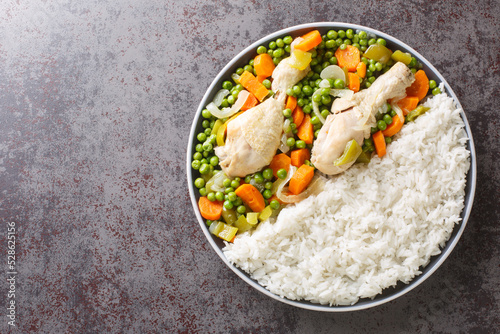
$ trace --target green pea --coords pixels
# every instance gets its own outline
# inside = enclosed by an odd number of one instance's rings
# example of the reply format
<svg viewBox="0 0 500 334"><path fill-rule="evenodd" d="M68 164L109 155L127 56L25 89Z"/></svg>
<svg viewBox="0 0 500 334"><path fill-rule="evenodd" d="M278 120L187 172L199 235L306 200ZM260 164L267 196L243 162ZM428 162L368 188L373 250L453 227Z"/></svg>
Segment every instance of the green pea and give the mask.
<svg viewBox="0 0 500 334"><path fill-rule="evenodd" d="M327 96L321 96L321 101L323 105L327 105L327 104L331 103L331 96L329 95Z"/></svg>
<svg viewBox="0 0 500 334"><path fill-rule="evenodd" d="M292 114L292 110L288 108L287 108L283 110L283 113L284 117L290 117Z"/></svg>
<svg viewBox="0 0 500 334"><path fill-rule="evenodd" d="M345 50L347 48L347 44L343 43L338 47L342 50Z"/></svg>
<svg viewBox="0 0 500 334"><path fill-rule="evenodd" d="M302 92L307 96L311 96L313 94L313 90L311 86L309 85L304 85L302 89Z"/></svg>
<svg viewBox="0 0 500 334"><path fill-rule="evenodd" d="M372 39L368 40L368 45L372 45L377 43L375 42L377 42L375 38L370 38Z"/></svg>
<svg viewBox="0 0 500 334"><path fill-rule="evenodd" d="M199 169L201 165L200 160L193 160L191 165L193 169L197 170Z"/></svg>
<svg viewBox="0 0 500 334"><path fill-rule="evenodd" d="M244 71L244 69L242 68L237 68L235 72L237 73L235 74L241 75Z"/></svg>
<svg viewBox="0 0 500 334"><path fill-rule="evenodd" d="M206 159L201 159L200 162L202 164L208 164L208 160Z"/></svg>
<svg viewBox="0 0 500 334"><path fill-rule="evenodd" d="M323 109L320 113L322 117L326 119L328 117L330 113L328 109Z"/></svg>
<svg viewBox="0 0 500 334"><path fill-rule="evenodd" d="M324 49L325 47L325 42L323 41L321 42L320 43L317 47L319 49Z"/></svg>
<svg viewBox="0 0 500 334"><path fill-rule="evenodd" d="M250 183L252 178L251 177L250 175L247 175L244 180L246 184L247 183Z"/></svg>
<svg viewBox="0 0 500 334"><path fill-rule="evenodd" d="M235 201L233 201L233 205L235 206L239 206L243 204L243 203L240 197L237 197Z"/></svg>
<svg viewBox="0 0 500 334"><path fill-rule="evenodd" d="M356 34L351 38L353 42L353 45L354 43L358 43L360 39L358 34Z"/></svg>
<svg viewBox="0 0 500 334"><path fill-rule="evenodd" d="M338 38L335 40L336 46L337 46L339 47L342 43L343 45L343 40L342 38Z"/></svg>
<svg viewBox="0 0 500 334"><path fill-rule="evenodd" d="M295 144L295 139L293 137L289 137L291 138L288 138L286 142L287 146L288 146L292 148Z"/></svg>
<svg viewBox="0 0 500 334"><path fill-rule="evenodd" d="M364 145L369 147L373 146L373 142L371 138L366 138L368 139L364 139Z"/></svg>
<svg viewBox="0 0 500 334"><path fill-rule="evenodd" d="M411 68L412 67L416 67L417 63L417 61L415 57L411 57L411 60L409 64L407 65Z"/></svg>
<svg viewBox="0 0 500 334"><path fill-rule="evenodd" d="M397 115L397 112L395 110L391 110L390 112L390 116L393 117Z"/></svg>
<svg viewBox="0 0 500 334"><path fill-rule="evenodd" d="M345 85L344 81L340 79L336 79L334 82L334 87L337 89L342 89L346 86Z"/></svg>
<svg viewBox="0 0 500 334"><path fill-rule="evenodd" d="M441 93L441 91L439 87L435 87L437 88L432 89L432 93L433 95L437 95Z"/></svg>
<svg viewBox="0 0 500 334"><path fill-rule="evenodd" d="M211 130L211 128L207 128L203 131L207 137L210 136L212 128Z"/></svg>
<svg viewBox="0 0 500 334"><path fill-rule="evenodd" d="M347 45L351 45L352 43L353 42L349 39L345 39L343 44Z"/></svg>
<svg viewBox="0 0 500 334"><path fill-rule="evenodd" d="M210 152L208 151L203 151L202 153L203 157L208 158L210 154ZM205 160L208 165L208 160L206 159L202 159Z"/></svg>
<svg viewBox="0 0 500 334"><path fill-rule="evenodd" d="M224 193L220 191L218 191L215 193L215 197L217 201L223 201L224 199Z"/></svg>
<svg viewBox="0 0 500 334"><path fill-rule="evenodd" d="M283 168L277 171L277 174L278 178L283 179L285 179L287 176L287 170Z"/></svg>
<svg viewBox="0 0 500 334"><path fill-rule="evenodd" d="M277 58L281 57L284 53L284 50L280 48L276 49L273 52L273 57Z"/></svg>
<svg viewBox="0 0 500 334"><path fill-rule="evenodd" d="M339 64L338 63L338 61L336 57L330 57L332 58L328 58L330 59L328 60L330 64L335 65Z"/></svg>
<svg viewBox="0 0 500 334"><path fill-rule="evenodd" d="M195 152L193 155L193 160L201 160L203 158L201 153L199 152Z"/></svg>
<svg viewBox="0 0 500 334"><path fill-rule="evenodd" d="M226 187L224 190L225 195L226 194L230 194L228 193L234 192L234 188L230 187Z"/></svg>
<svg viewBox="0 0 500 334"><path fill-rule="evenodd" d="M230 187L231 183L231 180L228 178L227 178L223 180L223 186L226 187Z"/></svg>
<svg viewBox="0 0 500 334"><path fill-rule="evenodd" d="M437 86L437 84L435 80L429 80L429 88L432 89L436 88Z"/></svg>
<svg viewBox="0 0 500 334"><path fill-rule="evenodd" d="M381 71L383 67L383 65L379 62L378 61L375 65L375 68L379 71Z"/></svg>
<svg viewBox="0 0 500 334"><path fill-rule="evenodd" d="M371 76L367 78L368 82L373 83L376 79L376 77L375 76Z"/></svg>
<svg viewBox="0 0 500 334"><path fill-rule="evenodd" d="M310 114L312 111L312 107L309 105L305 105L303 108L303 112L307 114Z"/></svg>
<svg viewBox="0 0 500 334"><path fill-rule="evenodd" d="M268 48L273 50L277 47L276 42L272 41L271 41L268 46L270 47Z"/></svg>
<svg viewBox="0 0 500 334"><path fill-rule="evenodd" d="M295 142L295 146L300 149L302 149L306 147L306 143L302 140L298 140Z"/></svg>
<svg viewBox="0 0 500 334"><path fill-rule="evenodd" d="M368 67L368 68L371 72L375 72L376 71L376 67L375 64L370 64Z"/></svg>
<svg viewBox="0 0 500 334"><path fill-rule="evenodd" d="M206 196L207 192L206 188L201 188L200 187L199 192L201 196Z"/></svg>
<svg viewBox="0 0 500 334"><path fill-rule="evenodd" d="M246 211L246 207L243 205L239 205L236 210L238 212L236 213L244 214Z"/></svg>
<svg viewBox="0 0 500 334"><path fill-rule="evenodd" d="M267 55L268 53L272 58L274 50L272 49L268 49L267 51Z"/></svg>
<svg viewBox="0 0 500 334"><path fill-rule="evenodd" d="M229 105L229 104L227 100L227 98L224 98L222 101L220 106L223 108L230 106Z"/></svg>
<svg viewBox="0 0 500 334"><path fill-rule="evenodd" d="M387 42L386 43L385 39L381 38L378 38L376 42L381 45L386 46Z"/></svg>
<svg viewBox="0 0 500 334"><path fill-rule="evenodd" d="M207 139L205 138L207 137L205 133L202 132L198 134L197 137L198 141L203 142Z"/></svg>
<svg viewBox="0 0 500 334"><path fill-rule="evenodd" d="M291 44L293 42L293 38L290 36L285 36L283 39L284 43L287 44Z"/></svg>
<svg viewBox="0 0 500 334"><path fill-rule="evenodd" d="M344 38L346 37L346 32L343 30L338 30L338 37L343 39Z"/></svg>
<svg viewBox="0 0 500 334"><path fill-rule="evenodd" d="M233 105L236 99L235 99L234 95L229 95L227 98L227 102L231 105Z"/></svg>
<svg viewBox="0 0 500 334"><path fill-rule="evenodd" d="M411 71L414 75L417 71L417 69L415 68L411 68Z"/></svg>
<svg viewBox="0 0 500 334"><path fill-rule="evenodd" d="M223 90L224 89L231 90L233 87L233 85L231 81L224 81L222 85Z"/></svg>
<svg viewBox="0 0 500 334"><path fill-rule="evenodd" d="M204 151L209 152L213 150L213 146L210 142L206 141L203 143L203 147Z"/></svg>
<svg viewBox="0 0 500 334"><path fill-rule="evenodd" d="M388 144L392 142L392 138L390 137L385 137L385 142Z"/></svg>
<svg viewBox="0 0 500 334"><path fill-rule="evenodd" d="M271 180L273 176L273 170L271 168L267 168L263 170L262 175L266 180Z"/></svg>
<svg viewBox="0 0 500 334"><path fill-rule="evenodd" d="M206 118L210 118L212 116L209 110L207 109L203 109L202 112L202 117Z"/></svg>
<svg viewBox="0 0 500 334"><path fill-rule="evenodd" d="M322 130L318 129L314 132L314 137L317 138L319 134L319 132Z"/></svg>
<svg viewBox="0 0 500 334"><path fill-rule="evenodd" d="M360 31L358 34L360 39L366 39L367 37L367 33L364 31Z"/></svg>
<svg viewBox="0 0 500 334"><path fill-rule="evenodd" d="M225 208L229 210L233 208L234 206L232 202L228 200L226 200L223 205Z"/></svg>
<svg viewBox="0 0 500 334"><path fill-rule="evenodd" d="M203 120L202 125L203 128L209 128L210 126L210 122L207 120Z"/></svg>
<svg viewBox="0 0 500 334"><path fill-rule="evenodd" d="M332 39L327 41L326 40L325 45L327 49L331 49L335 47L336 45L337 47L336 41Z"/></svg>
<svg viewBox="0 0 500 334"><path fill-rule="evenodd" d="M292 88L294 94L297 95L301 93L301 91L302 91L300 86L296 85Z"/></svg>
<svg viewBox="0 0 500 334"><path fill-rule="evenodd" d="M259 184L264 182L264 178L262 174L263 173L258 172L256 173L255 173L254 177L254 181Z"/></svg>
<svg viewBox="0 0 500 334"><path fill-rule="evenodd" d="M331 40L334 39L336 39L338 35L338 33L337 32L333 30L329 30L327 33L327 38Z"/></svg>
<svg viewBox="0 0 500 334"><path fill-rule="evenodd" d="M273 182L269 181L267 182L265 182L265 189L272 189L273 185Z"/></svg>
<svg viewBox="0 0 500 334"><path fill-rule="evenodd" d="M377 120L377 128L382 131L384 131L387 127L387 122L386 124L383 120L379 120L378 122Z"/></svg>
<svg viewBox="0 0 500 334"><path fill-rule="evenodd" d="M366 39L361 39L360 38L359 43L362 47L367 45L368 44L368 40Z"/></svg>
<svg viewBox="0 0 500 334"><path fill-rule="evenodd" d="M375 132L378 132L378 128L376 127L371 127L371 132L370 130L371 134L377 133Z"/></svg>
<svg viewBox="0 0 500 334"><path fill-rule="evenodd" d="M281 57L273 57L273 63L276 65L278 65L282 59Z"/></svg>
<svg viewBox="0 0 500 334"><path fill-rule="evenodd" d="M204 163L203 165L202 163L199 169L200 174L206 174L210 172L210 168L208 164Z"/></svg>
<svg viewBox="0 0 500 334"><path fill-rule="evenodd" d="M286 45L284 48L285 52L290 53L291 53L291 46L290 45Z"/></svg>
<svg viewBox="0 0 500 334"><path fill-rule="evenodd" d="M213 192L209 192L207 195L207 199L212 202L216 201L215 193Z"/></svg>
<svg viewBox="0 0 500 334"><path fill-rule="evenodd" d="M270 80L266 79L264 80L263 80L262 84L268 89L270 89L272 84Z"/></svg>
<svg viewBox="0 0 500 334"><path fill-rule="evenodd" d="M253 72L253 66L249 65L245 65L243 69L245 70L243 71Z"/></svg>
<svg viewBox="0 0 500 334"><path fill-rule="evenodd" d="M350 39L352 39L354 36L354 31L352 29L348 29L347 31L346 29L346 37Z"/></svg>
<svg viewBox="0 0 500 334"><path fill-rule="evenodd" d="M393 121L390 115L389 114L385 114L383 117L383 121L388 125L392 123Z"/></svg>
<svg viewBox="0 0 500 334"><path fill-rule="evenodd" d="M240 182L235 179L233 181L232 179L230 186L235 189L239 187L240 186Z"/></svg>
<svg viewBox="0 0 500 334"><path fill-rule="evenodd" d="M282 48L283 48L285 44L283 40L284 39L278 38L276 41L276 43L277 47Z"/></svg>
<svg viewBox="0 0 500 334"><path fill-rule="evenodd" d="M236 192L231 192L227 194L228 196L228 200L232 202L234 202L236 200L237 196L235 193Z"/></svg>
<svg viewBox="0 0 500 334"><path fill-rule="evenodd" d="M362 47L358 44L360 43L356 43L356 42L352 44L352 46L358 49L359 49Z"/></svg>
<svg viewBox="0 0 500 334"><path fill-rule="evenodd" d="M272 200L269 205L270 205L271 209L276 210L278 210L280 207L280 203L276 200Z"/></svg>
<svg viewBox="0 0 500 334"><path fill-rule="evenodd" d="M267 189L263 191L262 194L265 199L270 199L268 198L272 197L272 193L271 190Z"/></svg>
<svg viewBox="0 0 500 334"><path fill-rule="evenodd" d="M259 54L263 54L267 52L267 48L264 46L262 45L257 48L257 53Z"/></svg>
<svg viewBox="0 0 500 334"><path fill-rule="evenodd" d="M219 161L219 158L216 156L212 156L209 161L210 165L214 166L214 167L218 165Z"/></svg>

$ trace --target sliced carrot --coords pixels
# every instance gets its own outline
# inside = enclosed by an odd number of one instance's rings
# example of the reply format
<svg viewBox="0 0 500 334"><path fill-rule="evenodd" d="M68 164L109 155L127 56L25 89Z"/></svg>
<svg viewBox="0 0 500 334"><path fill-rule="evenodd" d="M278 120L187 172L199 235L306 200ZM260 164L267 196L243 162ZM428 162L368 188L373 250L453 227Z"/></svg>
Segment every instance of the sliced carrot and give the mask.
<svg viewBox="0 0 500 334"><path fill-rule="evenodd" d="M257 78L251 73L247 71L244 71L240 77L239 81L241 85L245 88L251 93L261 102L263 101L265 97L269 94L269 92L265 86L257 80Z"/></svg>
<svg viewBox="0 0 500 334"><path fill-rule="evenodd" d="M351 45L347 45L346 49L342 50L338 48L335 53L335 57L337 58L339 68L346 67L350 72L354 72L360 62L360 54L359 50L355 47Z"/></svg>
<svg viewBox="0 0 500 334"><path fill-rule="evenodd" d="M297 49L305 52L311 50L322 42L322 38L320 33L318 30L314 30L300 37L304 39L296 45L295 44L295 49Z"/></svg>
<svg viewBox="0 0 500 334"><path fill-rule="evenodd" d="M293 112L297 105L297 98L292 96L287 96L286 105L285 104L285 109L289 109Z"/></svg>
<svg viewBox="0 0 500 334"><path fill-rule="evenodd" d="M402 110L404 115L406 115L411 111L417 107L419 101L418 97L412 96L408 96L398 101L397 104Z"/></svg>
<svg viewBox="0 0 500 334"><path fill-rule="evenodd" d="M248 97L245 102L241 108L242 111L245 111L255 106L259 103L258 101L253 94L250 93Z"/></svg>
<svg viewBox="0 0 500 334"><path fill-rule="evenodd" d="M366 71L367 67L365 63L361 61L360 61L356 68L356 72L361 78L365 78L366 74Z"/></svg>
<svg viewBox="0 0 500 334"><path fill-rule="evenodd" d="M307 144L312 144L313 142L314 136L313 125L311 122L311 118L309 114L306 114L301 124L297 129L298 129L297 136Z"/></svg>
<svg viewBox="0 0 500 334"><path fill-rule="evenodd" d="M257 75L258 76L263 76L267 77L271 76L275 68L275 63L274 65L273 59L269 54L265 53L257 55L254 59L254 68Z"/></svg>
<svg viewBox="0 0 500 334"><path fill-rule="evenodd" d="M295 109L292 114L293 121L296 125L298 127L302 124L304 117L305 114L300 106L297 105Z"/></svg>
<svg viewBox="0 0 500 334"><path fill-rule="evenodd" d="M211 220L216 220L220 219L222 213L223 207L223 202L217 201L212 202L205 196L199 198L199 202L198 203L200 211L201 214L203 218Z"/></svg>
<svg viewBox="0 0 500 334"><path fill-rule="evenodd" d="M278 170L282 169L286 169L287 173L289 171L289 167L291 163L291 158L285 154L281 153L274 156L269 166L273 171L273 175L277 178L278 178L277 174Z"/></svg>
<svg viewBox="0 0 500 334"><path fill-rule="evenodd" d="M291 164L296 167L299 167L304 164L305 160L310 160L310 153L309 149L305 148L294 150L291 153Z"/></svg>
<svg viewBox="0 0 500 334"><path fill-rule="evenodd" d="M314 175L314 168L308 165L303 164L299 167L290 180L289 187L290 192L296 195L300 194L310 183Z"/></svg>
<svg viewBox="0 0 500 334"><path fill-rule="evenodd" d="M379 131L375 133L372 136L375 148L376 151L378 156L381 157L385 155L386 153L386 145L385 138L382 132L383 131Z"/></svg>
<svg viewBox="0 0 500 334"><path fill-rule="evenodd" d="M391 124L387 125L387 126L386 130L382 131L383 135L386 137L391 137L401 130L402 126L403 126L404 122L403 123L398 115L396 115L392 118L393 122Z"/></svg>
<svg viewBox="0 0 500 334"><path fill-rule="evenodd" d="M360 79L358 75L359 74L349 72L348 74L349 80L348 88L353 91L356 92L358 92L360 88Z"/></svg>
<svg viewBox="0 0 500 334"><path fill-rule="evenodd" d="M242 184L235 190L235 194L247 205L248 205L253 212L261 212L265 207L265 203L264 198L257 188L250 184Z"/></svg>
<svg viewBox="0 0 500 334"><path fill-rule="evenodd" d="M427 94L429 90L429 80L424 71L422 70L418 70L415 74L415 80L411 86L406 89L406 92L407 96L413 96L417 97L419 101L423 99Z"/></svg>

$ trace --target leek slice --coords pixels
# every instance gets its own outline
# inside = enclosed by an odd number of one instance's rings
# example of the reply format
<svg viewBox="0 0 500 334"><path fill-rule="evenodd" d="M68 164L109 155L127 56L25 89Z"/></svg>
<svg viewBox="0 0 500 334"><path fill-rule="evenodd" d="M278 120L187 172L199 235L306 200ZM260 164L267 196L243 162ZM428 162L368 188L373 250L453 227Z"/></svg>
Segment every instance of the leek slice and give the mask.
<svg viewBox="0 0 500 334"><path fill-rule="evenodd" d="M334 166L339 166L350 163L355 161L362 152L362 148L361 147L357 142L356 140L352 139L347 143L343 153L339 158L334 161Z"/></svg>

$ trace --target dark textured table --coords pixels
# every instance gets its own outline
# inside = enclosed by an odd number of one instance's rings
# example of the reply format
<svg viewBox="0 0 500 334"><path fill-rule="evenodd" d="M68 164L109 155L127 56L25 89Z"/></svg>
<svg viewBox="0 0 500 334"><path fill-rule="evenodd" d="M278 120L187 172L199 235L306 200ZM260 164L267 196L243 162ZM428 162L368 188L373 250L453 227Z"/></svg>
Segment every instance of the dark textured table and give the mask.
<svg viewBox="0 0 500 334"><path fill-rule="evenodd" d="M0 332L35 333L392 333L437 332L458 333L500 333L500 265L499 52L499 1L344 1L141 1L1 0L0 9L0 232L2 271ZM431 278L411 292L394 301L372 309L344 314L319 313L290 307L257 292L229 270L210 247L198 225L187 193L185 158L189 129L199 101L214 77L231 58L249 44L278 29L314 21L338 21L362 24L390 34L415 48L443 74L460 99L472 129L477 152L478 173L475 203L465 232L451 256ZM8 281L7 255L9 223L15 223L16 250L15 281ZM10 301L15 300L15 320L9 319L10 309Z"/></svg>

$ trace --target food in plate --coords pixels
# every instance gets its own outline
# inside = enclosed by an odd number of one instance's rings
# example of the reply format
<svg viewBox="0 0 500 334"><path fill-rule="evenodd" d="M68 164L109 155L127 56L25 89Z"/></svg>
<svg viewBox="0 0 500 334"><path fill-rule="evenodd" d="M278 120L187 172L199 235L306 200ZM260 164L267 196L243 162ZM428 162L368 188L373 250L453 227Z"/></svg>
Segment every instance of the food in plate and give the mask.
<svg viewBox="0 0 500 334"><path fill-rule="evenodd" d="M204 130L198 134L191 167L200 173L193 183L200 193L198 207L211 233L226 241L224 253L228 260L247 272L262 285L272 292L290 299L302 299L323 304L342 305L355 303L359 298L372 297L398 281L409 282L448 239L463 207L465 176L469 167L468 152L464 146L466 139L459 113L437 83L428 79L419 62L409 54L387 48L385 40L360 31L329 30L323 36L316 29L295 38L287 36L257 48L255 57L224 81L220 90L202 112Z"/></svg>

